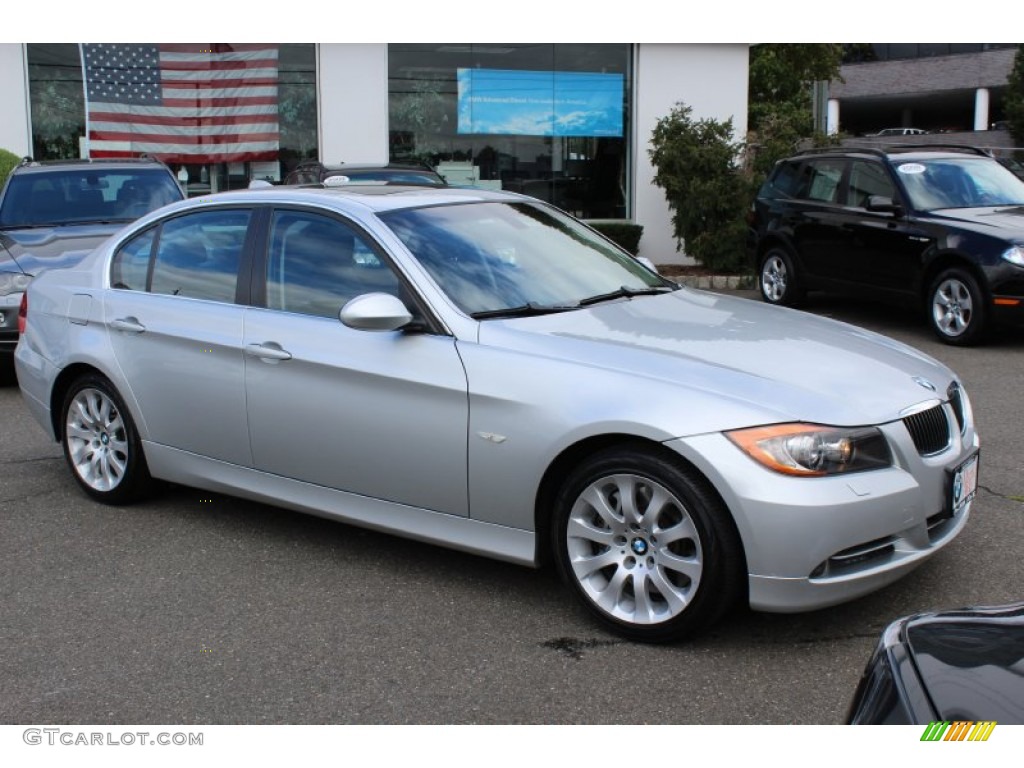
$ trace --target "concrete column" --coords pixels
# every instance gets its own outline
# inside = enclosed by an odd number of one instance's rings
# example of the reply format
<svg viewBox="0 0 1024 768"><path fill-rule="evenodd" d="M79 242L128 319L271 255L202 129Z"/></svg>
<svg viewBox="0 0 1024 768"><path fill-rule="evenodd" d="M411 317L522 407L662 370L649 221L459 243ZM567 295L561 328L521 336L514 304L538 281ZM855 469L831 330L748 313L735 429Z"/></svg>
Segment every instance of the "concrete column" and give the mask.
<svg viewBox="0 0 1024 768"><path fill-rule="evenodd" d="M839 133L840 119L840 105L838 99L829 99L827 107L827 117L826 130L828 135L834 135Z"/></svg>
<svg viewBox="0 0 1024 768"><path fill-rule="evenodd" d="M988 129L989 123L990 94L988 88L978 88L975 94L974 131L983 131Z"/></svg>

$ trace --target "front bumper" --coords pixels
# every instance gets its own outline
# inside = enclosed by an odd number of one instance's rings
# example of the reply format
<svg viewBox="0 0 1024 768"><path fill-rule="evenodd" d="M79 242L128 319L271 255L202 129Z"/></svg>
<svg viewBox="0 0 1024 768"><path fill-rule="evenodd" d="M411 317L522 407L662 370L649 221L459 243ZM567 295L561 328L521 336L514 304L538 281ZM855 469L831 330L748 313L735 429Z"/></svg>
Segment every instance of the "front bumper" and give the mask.
<svg viewBox="0 0 1024 768"><path fill-rule="evenodd" d="M967 524L970 503L954 517L948 515L950 473L978 450L978 440L970 426L962 435L952 428L950 444L935 456L919 455L902 421L880 426L893 451L895 465L887 469L821 478L797 478L774 473L760 467L719 433L667 442L706 475L718 490L736 523L747 558L750 608L774 612L799 612L827 607L860 597L898 580L953 540ZM950 407L945 407L950 425L956 424Z"/></svg>

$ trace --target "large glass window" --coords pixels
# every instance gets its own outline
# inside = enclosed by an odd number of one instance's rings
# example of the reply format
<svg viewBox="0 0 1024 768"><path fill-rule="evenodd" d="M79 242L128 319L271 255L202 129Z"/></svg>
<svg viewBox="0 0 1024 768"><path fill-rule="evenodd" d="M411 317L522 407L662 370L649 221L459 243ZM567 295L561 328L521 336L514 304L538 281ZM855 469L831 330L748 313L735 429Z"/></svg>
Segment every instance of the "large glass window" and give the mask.
<svg viewBox="0 0 1024 768"><path fill-rule="evenodd" d="M254 178L279 181L301 160L316 157L318 141L314 44L212 44L187 45L119 44L28 44L27 53L34 158L41 160L149 154L168 163L190 196L244 187ZM245 79L231 92L217 87L224 74L255 60ZM246 116L257 109L268 113L268 119L245 127ZM158 110L187 110L166 115Z"/></svg>
<svg viewBox="0 0 1024 768"><path fill-rule="evenodd" d="M391 161L418 161L434 167L452 183L504 189L531 195L586 218L622 218L629 215L629 202L631 51L630 45L606 44L389 44L389 117Z"/></svg>

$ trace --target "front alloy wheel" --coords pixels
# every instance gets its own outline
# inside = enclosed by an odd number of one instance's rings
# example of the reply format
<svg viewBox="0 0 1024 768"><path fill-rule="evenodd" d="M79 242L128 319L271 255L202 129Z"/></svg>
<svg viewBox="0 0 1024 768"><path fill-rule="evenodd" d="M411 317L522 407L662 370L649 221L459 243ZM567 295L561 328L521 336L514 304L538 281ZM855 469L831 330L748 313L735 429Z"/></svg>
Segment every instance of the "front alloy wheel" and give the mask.
<svg viewBox="0 0 1024 768"><path fill-rule="evenodd" d="M941 340L952 345L967 345L979 342L985 333L987 320L983 295L977 283L969 273L954 268L941 274L933 283L930 291L929 316L934 331Z"/></svg>
<svg viewBox="0 0 1024 768"><path fill-rule="evenodd" d="M556 547L560 569L590 610L612 629L633 639L653 642L675 640L708 625L736 601L739 581L738 547L728 514L702 478L652 450L640 449L632 451L611 450L573 473L560 495Z"/></svg>
<svg viewBox="0 0 1024 768"><path fill-rule="evenodd" d="M130 416L112 386L104 379L95 375L87 375L76 381L66 394L63 409L63 446L66 459L77 482L93 498L111 504L124 504L139 498L148 486L150 478L138 436Z"/></svg>

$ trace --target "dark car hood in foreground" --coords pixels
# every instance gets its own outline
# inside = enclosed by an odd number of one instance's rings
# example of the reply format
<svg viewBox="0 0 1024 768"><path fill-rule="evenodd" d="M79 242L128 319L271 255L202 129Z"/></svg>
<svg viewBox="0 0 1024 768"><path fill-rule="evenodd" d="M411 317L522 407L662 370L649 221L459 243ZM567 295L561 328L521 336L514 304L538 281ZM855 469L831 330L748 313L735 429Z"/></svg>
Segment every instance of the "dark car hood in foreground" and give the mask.
<svg viewBox="0 0 1024 768"><path fill-rule="evenodd" d="M943 399L952 376L949 370L920 351L881 335L814 315L739 298L683 288L672 293L611 302L557 314L481 323L481 343L552 357L603 370L618 370L639 382L645 378L704 393L720 402L713 412L693 413L690 422L694 431L727 429L750 419L763 422L798 420L848 426L885 423L901 418L903 410L929 400ZM935 390L928 389L917 379L930 381Z"/></svg>
<svg viewBox="0 0 1024 768"><path fill-rule="evenodd" d="M14 259L20 269L27 274L36 275L44 269L67 268L75 265L100 244L128 223L123 221L109 224L89 224L10 229L0 231L0 245L9 257Z"/></svg>
<svg viewBox="0 0 1024 768"><path fill-rule="evenodd" d="M1024 725L1024 602L1009 605L920 614L899 619L886 628L855 693L847 721L854 724L926 724L937 721L995 722L999 724Z"/></svg>
<svg viewBox="0 0 1024 768"><path fill-rule="evenodd" d="M996 721L1000 723L1024 724L1024 603L1009 606L921 615L907 620L903 633L915 666L935 707L939 720Z"/></svg>

